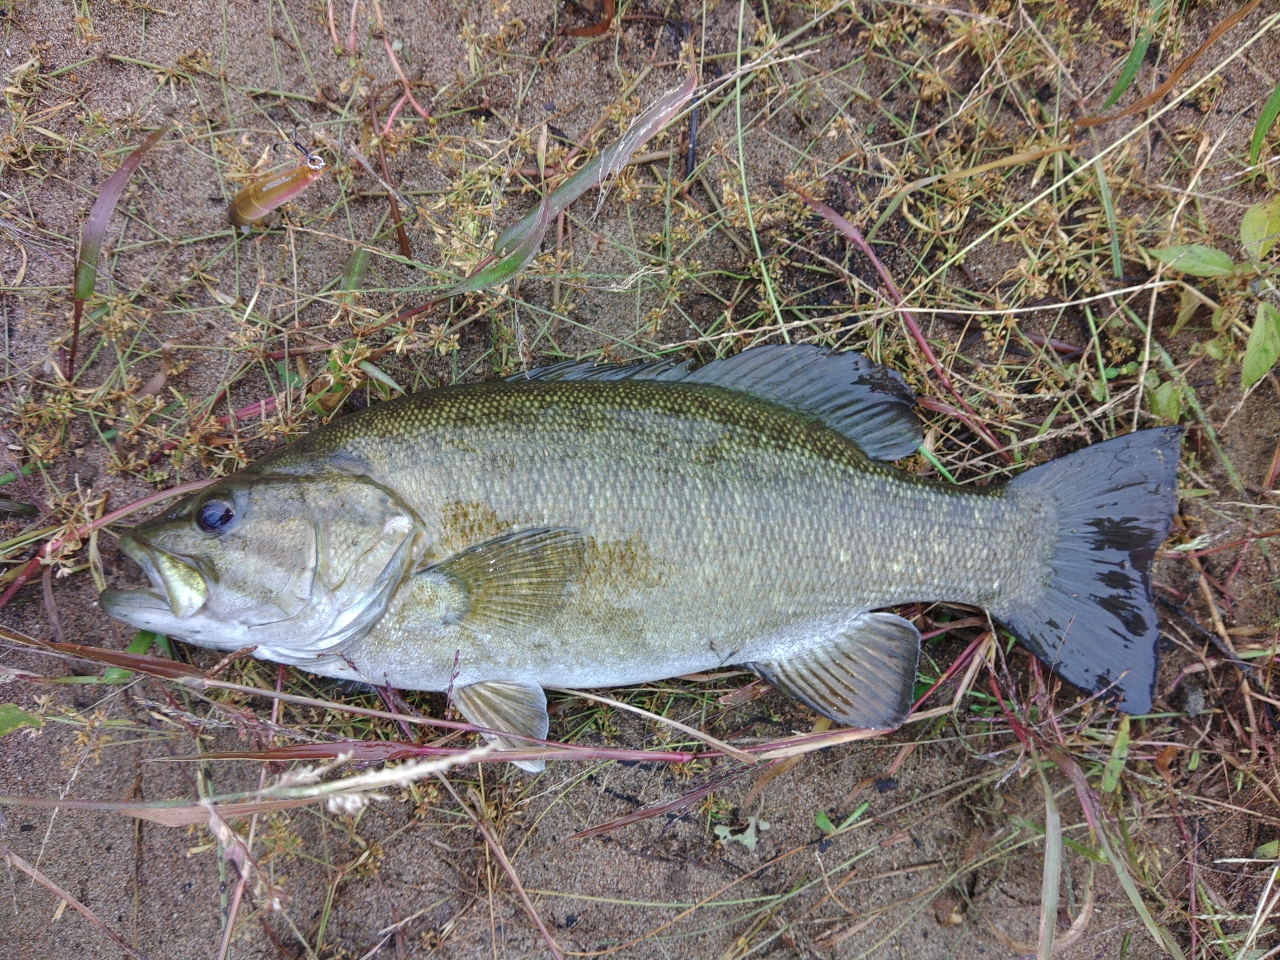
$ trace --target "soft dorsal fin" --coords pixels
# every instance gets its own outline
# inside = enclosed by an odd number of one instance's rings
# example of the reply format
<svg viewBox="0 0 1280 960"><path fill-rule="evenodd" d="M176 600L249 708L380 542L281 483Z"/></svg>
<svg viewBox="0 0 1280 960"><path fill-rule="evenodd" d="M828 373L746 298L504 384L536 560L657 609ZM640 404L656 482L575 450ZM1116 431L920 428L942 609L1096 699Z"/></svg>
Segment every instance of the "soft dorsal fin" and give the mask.
<svg viewBox="0 0 1280 960"><path fill-rule="evenodd" d="M814 345L762 345L689 371L687 362L662 361L627 365L601 365L565 362L511 377L510 381L648 381L711 385L740 392L807 413L858 445L869 458L892 461L916 451L924 437L914 410L915 396L899 374L876 364L857 352L833 353Z"/></svg>

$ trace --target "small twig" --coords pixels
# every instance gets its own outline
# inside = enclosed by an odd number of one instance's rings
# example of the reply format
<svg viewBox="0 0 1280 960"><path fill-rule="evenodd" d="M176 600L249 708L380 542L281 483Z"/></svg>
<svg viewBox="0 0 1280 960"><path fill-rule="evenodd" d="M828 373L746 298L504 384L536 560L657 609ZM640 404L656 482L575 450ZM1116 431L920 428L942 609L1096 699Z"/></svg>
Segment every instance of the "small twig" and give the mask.
<svg viewBox="0 0 1280 960"><path fill-rule="evenodd" d="M45 614L50 626L50 631L57 642L63 642L65 637L61 620L52 589L52 583L53 565L46 565L42 577L42 597Z"/></svg>
<svg viewBox="0 0 1280 960"><path fill-rule="evenodd" d="M336 153L345 153L359 164L387 193L392 195L406 207L412 208L412 204L406 199L385 179L376 171L367 159L354 147L343 142L339 143L329 136L322 130L317 129L313 132L317 138Z"/></svg>

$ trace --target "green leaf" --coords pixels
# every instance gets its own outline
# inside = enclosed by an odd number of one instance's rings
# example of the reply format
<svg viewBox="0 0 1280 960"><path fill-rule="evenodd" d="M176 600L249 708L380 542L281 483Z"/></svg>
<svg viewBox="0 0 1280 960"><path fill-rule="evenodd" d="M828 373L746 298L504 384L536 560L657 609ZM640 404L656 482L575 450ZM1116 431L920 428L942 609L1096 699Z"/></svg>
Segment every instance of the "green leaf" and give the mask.
<svg viewBox="0 0 1280 960"><path fill-rule="evenodd" d="M1257 120L1251 140L1249 155L1251 165L1257 164L1265 138L1272 125L1280 115L1280 83L1275 88L1264 105Z"/></svg>
<svg viewBox="0 0 1280 960"><path fill-rule="evenodd" d="M842 830L858 821L869 808L871 801L865 801L841 822L838 829Z"/></svg>
<svg viewBox="0 0 1280 960"><path fill-rule="evenodd" d="M1190 285L1184 283L1180 296L1180 302L1174 326L1169 335L1170 338L1174 337L1191 318L1204 302L1203 298L1197 296Z"/></svg>
<svg viewBox="0 0 1280 960"><path fill-rule="evenodd" d="M1130 739L1130 718L1128 714L1122 714L1117 734L1110 757L1104 771L1102 790L1105 794L1115 792L1119 785L1120 776L1128 755Z"/></svg>
<svg viewBox="0 0 1280 960"><path fill-rule="evenodd" d="M1102 107L1103 111L1110 108L1123 94L1135 79L1152 38L1152 32L1146 28L1141 28L1138 33L1133 47L1123 66L1115 86Z"/></svg>
<svg viewBox="0 0 1280 960"><path fill-rule="evenodd" d="M1241 380L1242 388L1247 389L1263 378L1280 357L1280 311L1266 303L1260 303L1254 325L1247 343L1241 369Z"/></svg>
<svg viewBox="0 0 1280 960"><path fill-rule="evenodd" d="M1182 392L1179 384L1173 380L1162 383L1149 394L1149 408L1154 415L1175 424L1180 421L1183 410Z"/></svg>
<svg viewBox="0 0 1280 960"><path fill-rule="evenodd" d="M1198 277L1226 276L1231 274L1234 266L1233 262L1228 255L1214 248L1199 244L1178 245L1150 250L1151 255L1176 270Z"/></svg>
<svg viewBox="0 0 1280 960"><path fill-rule="evenodd" d="M390 389L400 394L405 394L404 390L392 377L370 362L366 360L359 363L358 367L369 376L376 381Z"/></svg>
<svg viewBox="0 0 1280 960"><path fill-rule="evenodd" d="M158 635L151 631L139 630L127 648L126 652L137 655L145 655L153 643L158 642ZM121 683L129 681L133 676L132 672L122 668L113 666L104 671L101 682L108 683Z"/></svg>
<svg viewBox="0 0 1280 960"><path fill-rule="evenodd" d="M285 390L294 389L302 385L302 381L300 376L286 361L282 360L276 362L276 369Z"/></svg>
<svg viewBox="0 0 1280 960"><path fill-rule="evenodd" d="M37 728L43 725L40 716L26 712L14 704L0 704L0 738L15 730L27 726Z"/></svg>
<svg viewBox="0 0 1280 960"><path fill-rule="evenodd" d="M529 229L520 236L518 241L503 258L485 267L448 290L442 295L443 299L503 283L517 274L537 256L550 221L550 204L545 194L534 213ZM519 222L524 223L531 218L526 217Z"/></svg>
<svg viewBox="0 0 1280 960"><path fill-rule="evenodd" d="M1256 848L1253 854L1253 858L1258 859L1275 859L1280 856L1280 841L1273 840Z"/></svg>
<svg viewBox="0 0 1280 960"><path fill-rule="evenodd" d="M356 247L350 255L343 268L337 287L338 291L355 291L360 289L363 283L371 257L370 251L364 247Z"/></svg>
<svg viewBox="0 0 1280 960"><path fill-rule="evenodd" d="M1242 219L1240 229L1241 240L1249 257L1254 260L1261 260L1272 249L1280 235L1280 194L1253 205L1247 210Z"/></svg>
<svg viewBox="0 0 1280 960"><path fill-rule="evenodd" d="M833 825L828 816L824 811L820 810L815 814L815 824L825 835L830 835L836 832L836 827Z"/></svg>
<svg viewBox="0 0 1280 960"><path fill-rule="evenodd" d="M1143 58L1147 51L1153 35L1151 28L1143 26L1139 29L1134 45L1123 66L1115 86L1102 107L1103 111L1112 106L1133 82L1140 68ZM1166 0L1153 0L1151 23L1158 21L1165 8Z"/></svg>

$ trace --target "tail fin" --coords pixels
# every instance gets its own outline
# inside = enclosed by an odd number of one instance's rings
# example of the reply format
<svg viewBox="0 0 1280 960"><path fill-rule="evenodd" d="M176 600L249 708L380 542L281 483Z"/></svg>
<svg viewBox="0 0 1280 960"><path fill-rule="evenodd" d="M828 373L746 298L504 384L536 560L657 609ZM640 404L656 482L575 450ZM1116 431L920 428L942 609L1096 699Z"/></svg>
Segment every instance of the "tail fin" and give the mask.
<svg viewBox="0 0 1280 960"><path fill-rule="evenodd" d="M1028 471L1010 482L1010 490L1039 499L1057 519L1058 540L1050 561L1051 574L1037 600L994 614L1045 663L1066 680L1088 691L1108 688L1119 697L1119 708L1131 714L1150 712L1156 668L1157 617L1153 605L1149 573L1154 554L1164 540L1177 504L1177 469L1182 428L1175 427L1139 431L1086 448Z"/></svg>

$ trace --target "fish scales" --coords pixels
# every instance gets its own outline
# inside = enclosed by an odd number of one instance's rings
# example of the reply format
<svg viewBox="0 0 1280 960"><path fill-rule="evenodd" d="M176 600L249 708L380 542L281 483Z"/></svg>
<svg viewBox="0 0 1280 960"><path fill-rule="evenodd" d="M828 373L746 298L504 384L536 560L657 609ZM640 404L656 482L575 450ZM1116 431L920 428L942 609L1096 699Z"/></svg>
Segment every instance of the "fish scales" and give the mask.
<svg viewBox="0 0 1280 960"><path fill-rule="evenodd" d="M449 690L462 713L509 749L548 732L544 686L620 686L739 664L840 723L887 729L901 722L910 707L921 636L913 623L881 608L944 600L982 607L1064 678L1138 713L1150 708L1157 630L1148 570L1175 507L1179 429L1146 430L1099 443L985 488L936 483L890 466L922 442L912 396L901 378L854 353L832 355L811 346L757 347L695 370L673 363L620 367L561 364L510 380L450 387L380 404L327 425L138 526L120 544L148 573L151 589L104 592L103 607L127 622L221 650L253 645L255 655L330 675L412 689ZM532 771L541 761L512 759Z"/></svg>
<svg viewBox="0 0 1280 960"><path fill-rule="evenodd" d="M635 383L572 382L466 386L423 394L401 404L375 407L260 463L260 471L353 457L415 509L445 556L507 530L565 526L580 530L600 550L632 541L645 556L642 570L620 572L591 558L562 611L538 626L480 638L459 626L435 632L414 613L424 605L409 594L394 603L364 642L346 652L361 673L401 687L447 687L459 649L458 684L513 670L542 685L604 686L653 680L665 671L696 672L804 646L866 609L940 597L990 607L1005 593L1028 592L1042 573L1045 518L1011 505L1004 490L957 492L867 459L852 441L780 407L712 387ZM480 512L488 518L477 528L457 524L453 516ZM622 636L631 644L625 665L613 655Z"/></svg>

